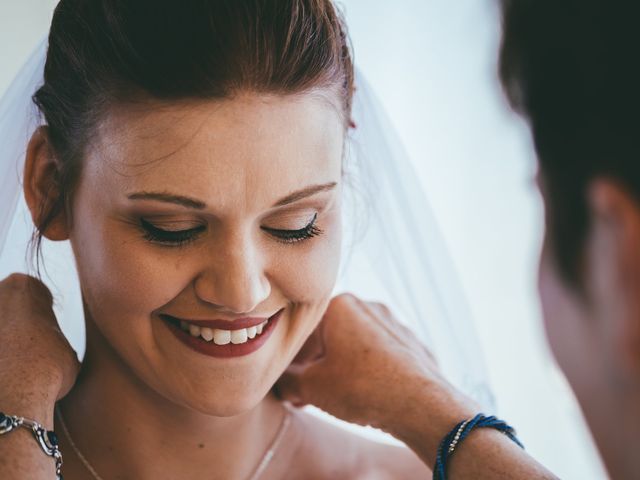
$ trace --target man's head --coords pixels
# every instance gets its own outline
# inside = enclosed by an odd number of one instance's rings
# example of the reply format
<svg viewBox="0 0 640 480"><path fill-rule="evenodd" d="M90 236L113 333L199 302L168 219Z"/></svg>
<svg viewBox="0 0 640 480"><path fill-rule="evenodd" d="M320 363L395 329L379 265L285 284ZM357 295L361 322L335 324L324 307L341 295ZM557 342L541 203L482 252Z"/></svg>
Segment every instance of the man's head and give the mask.
<svg viewBox="0 0 640 480"><path fill-rule="evenodd" d="M631 435L640 431L640 343L640 3L632 0L502 0L504 31L500 60L500 76L511 105L530 122L540 167L539 181L546 208L546 232L540 270L540 288L547 332L553 351L576 393L611 472L623 472L632 467L624 457L616 458L617 442L629 441Z"/></svg>

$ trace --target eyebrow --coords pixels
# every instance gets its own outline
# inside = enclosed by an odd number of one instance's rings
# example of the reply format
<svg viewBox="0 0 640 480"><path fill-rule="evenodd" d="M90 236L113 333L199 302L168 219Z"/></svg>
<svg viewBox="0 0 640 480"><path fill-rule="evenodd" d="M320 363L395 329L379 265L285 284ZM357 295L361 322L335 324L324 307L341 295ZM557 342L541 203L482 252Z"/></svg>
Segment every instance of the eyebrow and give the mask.
<svg viewBox="0 0 640 480"><path fill-rule="evenodd" d="M330 191L336 187L337 183L335 182L325 184L321 185L314 185L290 194L278 201L273 205L273 208L287 205L291 204L308 197L312 196L321 192Z"/></svg>
<svg viewBox="0 0 640 480"><path fill-rule="evenodd" d="M127 195L130 200L152 200L175 204L189 208L198 210L202 210L206 208L206 204L200 200L185 196L172 194L165 192L150 192L144 191ZM272 208L288 205L322 192L333 190L337 185L336 181L321 185L314 185L292 193L277 201Z"/></svg>
<svg viewBox="0 0 640 480"><path fill-rule="evenodd" d="M169 203L180 205L189 208L200 210L206 209L206 204L198 200L189 197L162 192L138 192L128 195L128 198L132 200L154 200Z"/></svg>

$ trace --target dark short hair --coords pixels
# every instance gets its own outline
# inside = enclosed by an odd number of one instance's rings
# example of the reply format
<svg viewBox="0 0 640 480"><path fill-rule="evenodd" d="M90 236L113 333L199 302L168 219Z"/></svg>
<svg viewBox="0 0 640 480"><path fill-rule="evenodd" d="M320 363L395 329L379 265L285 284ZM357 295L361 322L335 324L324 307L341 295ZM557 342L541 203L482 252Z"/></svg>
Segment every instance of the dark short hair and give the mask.
<svg viewBox="0 0 640 480"><path fill-rule="evenodd" d="M67 209L78 180L86 148L99 123L114 105L151 100L224 99L245 92L288 95L323 89L334 93L346 128L350 121L353 92L354 70L347 32L343 19L331 0L61 0L55 11L50 31L44 84L32 98L45 119L49 140L61 166L57 179L58 200L45 208L37 220L34 246L38 253L43 232L63 209Z"/></svg>
<svg viewBox="0 0 640 480"><path fill-rule="evenodd" d="M594 179L604 177L616 182L636 197L640 196L640 2L636 0L501 0L503 11L503 36L500 55L500 78L511 104L530 124L546 194L547 214L547 229L551 247L562 275L570 284L579 285L582 275L584 242L590 228L590 215L586 197L587 189Z"/></svg>

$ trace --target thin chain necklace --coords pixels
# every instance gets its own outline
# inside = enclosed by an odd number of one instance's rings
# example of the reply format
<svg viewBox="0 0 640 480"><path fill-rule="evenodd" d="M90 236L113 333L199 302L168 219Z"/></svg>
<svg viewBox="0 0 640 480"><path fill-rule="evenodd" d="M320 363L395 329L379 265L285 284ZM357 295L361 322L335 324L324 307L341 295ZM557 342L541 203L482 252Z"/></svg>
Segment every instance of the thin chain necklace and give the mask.
<svg viewBox="0 0 640 480"><path fill-rule="evenodd" d="M290 409L285 405L285 412L283 420L274 439L250 477L249 480L258 480L270 463L286 432L290 423ZM60 407L56 405L55 410L64 434L72 448L84 466L91 474L95 480L104 480L98 474L76 445L72 438L64 420Z"/></svg>

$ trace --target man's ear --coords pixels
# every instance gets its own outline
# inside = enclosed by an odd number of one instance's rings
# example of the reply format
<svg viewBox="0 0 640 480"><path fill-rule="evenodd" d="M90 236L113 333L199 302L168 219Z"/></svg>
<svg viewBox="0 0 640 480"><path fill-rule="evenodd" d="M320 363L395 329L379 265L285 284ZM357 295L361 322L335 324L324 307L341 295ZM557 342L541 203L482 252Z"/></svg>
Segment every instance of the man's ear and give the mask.
<svg viewBox="0 0 640 480"><path fill-rule="evenodd" d="M588 194L592 222L588 252L590 295L594 301L592 308L597 309L600 325L598 330L609 344L606 348L617 358L618 367L631 374L636 381L640 382L640 203L637 197L619 183L608 179L598 179L591 184Z"/></svg>
<svg viewBox="0 0 640 480"><path fill-rule="evenodd" d="M34 223L37 226L41 224L43 219L60 203L61 188L58 182L59 176L59 165L49 142L47 127L40 127L34 133L28 145L25 162L24 179L24 195ZM49 240L58 241L69 239L65 209L63 205L62 208L57 208L58 212L41 233Z"/></svg>

